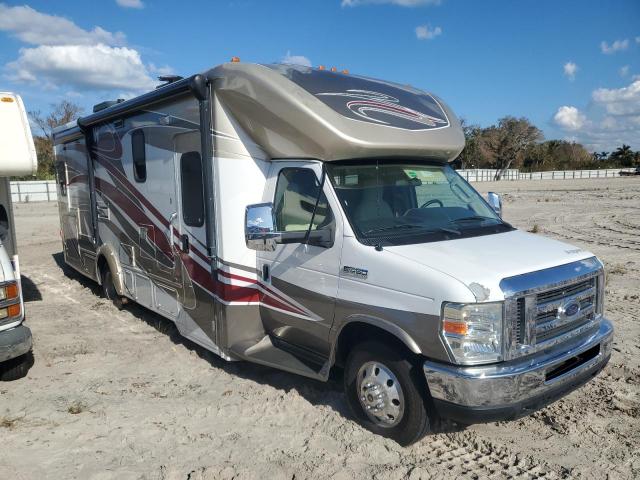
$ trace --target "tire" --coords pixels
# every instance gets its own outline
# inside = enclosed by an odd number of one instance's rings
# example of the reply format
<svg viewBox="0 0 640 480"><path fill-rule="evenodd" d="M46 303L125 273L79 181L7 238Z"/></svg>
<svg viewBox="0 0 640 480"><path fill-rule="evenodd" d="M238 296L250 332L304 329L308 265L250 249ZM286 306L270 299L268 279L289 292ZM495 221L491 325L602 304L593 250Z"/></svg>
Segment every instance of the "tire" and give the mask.
<svg viewBox="0 0 640 480"><path fill-rule="evenodd" d="M114 284L112 274L109 267L106 265L104 265L101 270L102 290L102 294L104 298L111 301L118 310L122 310L124 305L122 297L118 294Z"/></svg>
<svg viewBox="0 0 640 480"><path fill-rule="evenodd" d="M0 381L12 381L20 379L26 376L29 370L34 365L34 359L32 351L28 353L0 364Z"/></svg>
<svg viewBox="0 0 640 480"><path fill-rule="evenodd" d="M399 348L395 348L377 341L367 341L356 345L347 358L344 375L344 388L348 404L353 415L361 425L374 433L394 440L402 446L407 446L419 440L432 430L432 424L435 420L435 415L429 415L433 410L430 406L430 396L420 365L411 355ZM384 404L376 413L372 410Z"/></svg>

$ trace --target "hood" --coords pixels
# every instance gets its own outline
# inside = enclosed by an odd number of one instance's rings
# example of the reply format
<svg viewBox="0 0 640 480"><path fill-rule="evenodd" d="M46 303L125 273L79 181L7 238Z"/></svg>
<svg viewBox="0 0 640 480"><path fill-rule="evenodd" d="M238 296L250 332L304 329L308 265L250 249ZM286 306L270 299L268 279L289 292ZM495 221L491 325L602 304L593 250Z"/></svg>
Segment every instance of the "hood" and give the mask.
<svg viewBox="0 0 640 480"><path fill-rule="evenodd" d="M469 287L479 301L497 301L505 299L499 285L501 279L565 264L592 257L592 253L569 244L550 239L545 237L516 230L511 232L438 242L399 246L385 247L385 251L397 255L452 276Z"/></svg>

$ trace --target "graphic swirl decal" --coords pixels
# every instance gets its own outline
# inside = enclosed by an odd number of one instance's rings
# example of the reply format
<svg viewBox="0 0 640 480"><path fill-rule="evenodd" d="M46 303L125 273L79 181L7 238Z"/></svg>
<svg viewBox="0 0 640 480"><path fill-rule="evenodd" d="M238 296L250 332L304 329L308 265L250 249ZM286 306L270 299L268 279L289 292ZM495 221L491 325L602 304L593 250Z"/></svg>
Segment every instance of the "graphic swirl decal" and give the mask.
<svg viewBox="0 0 640 480"><path fill-rule="evenodd" d="M359 117L367 121L379 123L385 125L394 125L389 117L400 119L422 125L430 128L448 126L448 120L423 113L408 107L401 105L399 99L390 95L378 92L365 90L351 89L344 92L324 92L315 94L318 96L325 96L344 97L350 99L346 104L347 109Z"/></svg>

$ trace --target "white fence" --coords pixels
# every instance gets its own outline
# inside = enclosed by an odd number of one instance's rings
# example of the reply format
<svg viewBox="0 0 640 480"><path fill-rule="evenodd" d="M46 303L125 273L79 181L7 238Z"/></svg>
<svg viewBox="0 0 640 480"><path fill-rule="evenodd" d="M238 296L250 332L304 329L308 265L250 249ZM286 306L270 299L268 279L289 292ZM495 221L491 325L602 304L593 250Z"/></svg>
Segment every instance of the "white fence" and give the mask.
<svg viewBox="0 0 640 480"><path fill-rule="evenodd" d="M502 180L510 181L519 180L555 180L599 178L611 178L620 176L620 171L626 171L633 172L633 168L623 169L618 168L616 169L575 170L565 171L522 172L517 169L508 169L502 177ZM498 170L488 169L466 169L464 170L458 170L458 173L470 182L493 181Z"/></svg>
<svg viewBox="0 0 640 480"><path fill-rule="evenodd" d="M620 170L632 172L633 168L627 169L609 169L562 171L550 171L526 173L515 169L508 169L502 177L503 181L526 180L549 180L600 178L607 178L620 177ZM11 181L12 202L28 202L57 201L56 184L54 180L41 180L37 181ZM467 181L472 182L493 181L497 171L490 169L467 169L458 171Z"/></svg>
<svg viewBox="0 0 640 480"><path fill-rule="evenodd" d="M10 182L11 187L12 201L15 202L28 202L57 201L56 182L53 180L37 180L35 181L14 181Z"/></svg>

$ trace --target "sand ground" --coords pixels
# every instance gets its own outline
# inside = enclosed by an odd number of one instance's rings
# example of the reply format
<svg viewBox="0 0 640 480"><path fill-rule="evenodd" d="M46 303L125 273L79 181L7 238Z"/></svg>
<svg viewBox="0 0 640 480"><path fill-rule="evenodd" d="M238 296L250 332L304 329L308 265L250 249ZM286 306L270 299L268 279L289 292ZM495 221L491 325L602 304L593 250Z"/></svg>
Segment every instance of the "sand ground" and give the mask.
<svg viewBox="0 0 640 480"><path fill-rule="evenodd" d="M350 420L340 389L339 377L326 384L247 363L227 363L178 336L170 323L136 306L120 312L99 297L96 285L63 267L56 206L52 204L19 204L15 209L29 325L34 333L36 363L25 380L0 384L0 478L32 479L55 478L139 478L143 479L260 478L411 478L635 478L640 474L640 178L595 180L510 182L475 184L483 192L490 190L505 193L505 219L520 228L566 241L595 252L608 268L606 311L616 326L614 353L608 367L590 383L547 408L519 421L488 424L430 436L408 449L367 432Z"/></svg>

